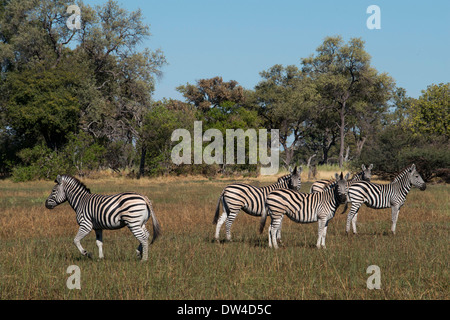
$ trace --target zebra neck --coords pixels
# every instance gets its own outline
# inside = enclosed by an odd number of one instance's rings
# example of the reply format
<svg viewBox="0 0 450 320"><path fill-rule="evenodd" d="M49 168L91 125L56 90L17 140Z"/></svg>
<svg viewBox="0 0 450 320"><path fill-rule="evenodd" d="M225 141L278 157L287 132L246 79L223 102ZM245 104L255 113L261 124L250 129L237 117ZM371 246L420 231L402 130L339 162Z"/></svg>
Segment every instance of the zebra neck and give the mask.
<svg viewBox="0 0 450 320"><path fill-rule="evenodd" d="M412 186L410 180L405 178L406 179L401 179L393 181L391 184L392 185L398 190L403 197L404 198L406 198L406 196L409 192Z"/></svg>
<svg viewBox="0 0 450 320"><path fill-rule="evenodd" d="M352 179L347 182L354 182L361 181L362 179L362 172L355 174L352 178Z"/></svg>
<svg viewBox="0 0 450 320"><path fill-rule="evenodd" d="M80 205L81 201L85 196L89 194L87 191L83 190L78 190L74 192L75 191L69 190L71 191L67 190L66 191L67 200L75 212L78 212L78 209Z"/></svg>
<svg viewBox="0 0 450 320"><path fill-rule="evenodd" d="M273 190L278 189L284 188L288 188L288 182L286 181L282 181L265 187L263 187L265 193L268 193Z"/></svg>

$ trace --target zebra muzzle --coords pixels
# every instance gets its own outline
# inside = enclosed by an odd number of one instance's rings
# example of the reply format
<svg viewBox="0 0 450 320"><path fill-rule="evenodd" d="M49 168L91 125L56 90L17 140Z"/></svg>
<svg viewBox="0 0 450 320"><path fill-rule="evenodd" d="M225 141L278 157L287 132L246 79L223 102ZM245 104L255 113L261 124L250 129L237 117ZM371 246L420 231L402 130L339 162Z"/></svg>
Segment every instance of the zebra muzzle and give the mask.
<svg viewBox="0 0 450 320"><path fill-rule="evenodd" d="M46 208L49 209L53 209L56 205L56 203L54 201L50 200L46 200L45 205Z"/></svg>

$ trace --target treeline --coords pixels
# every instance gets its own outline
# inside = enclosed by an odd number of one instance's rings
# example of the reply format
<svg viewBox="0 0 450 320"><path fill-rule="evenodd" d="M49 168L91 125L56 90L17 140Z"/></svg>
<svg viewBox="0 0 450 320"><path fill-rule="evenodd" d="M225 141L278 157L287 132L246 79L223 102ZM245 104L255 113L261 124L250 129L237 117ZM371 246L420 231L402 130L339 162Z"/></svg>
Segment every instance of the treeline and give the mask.
<svg viewBox="0 0 450 320"><path fill-rule="evenodd" d="M388 177L414 161L426 180L438 177L448 180L450 175L449 131L450 121L450 83L429 85L418 99L409 97L404 89L397 87L393 78L374 69L362 39L353 38L346 42L339 36L327 37L311 56L299 60L299 65L277 65L260 72L261 80L253 89L245 89L236 81L225 81L219 76L181 85L176 89L184 96L184 101L173 100L153 101L152 94L166 60L162 50L141 49L140 44L150 36L149 26L145 25L140 11L128 12L113 1L94 7L78 3L82 13L81 30L71 30L66 26L68 1L52 1L2 0L0 4L0 175L13 177L17 181L36 179L52 179L61 172L83 176L96 171L108 169L135 177L168 174L203 174L207 175L241 173L257 174L258 165L248 164L193 164L175 165L171 159L171 151L176 142L170 141L173 130L183 128L193 132L194 121L202 121L203 132L214 127L225 134L225 129L279 129L279 141L282 148L280 163L287 167L297 162L305 165L330 164L355 168L362 164L374 163L374 173Z"/></svg>

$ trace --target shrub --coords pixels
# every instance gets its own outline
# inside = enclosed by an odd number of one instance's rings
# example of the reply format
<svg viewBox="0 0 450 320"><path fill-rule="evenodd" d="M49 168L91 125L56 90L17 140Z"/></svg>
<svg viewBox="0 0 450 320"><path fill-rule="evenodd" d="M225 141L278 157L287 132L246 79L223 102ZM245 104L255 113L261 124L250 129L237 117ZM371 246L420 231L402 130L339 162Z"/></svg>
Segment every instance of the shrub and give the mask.
<svg viewBox="0 0 450 320"><path fill-rule="evenodd" d="M73 166L69 163L63 153L59 153L50 149L44 145L37 145L34 147L21 150L18 154L19 157L22 161L22 165L14 167L12 171L12 178L14 182L27 181L39 179L54 179L59 174L74 174L75 171Z"/></svg>

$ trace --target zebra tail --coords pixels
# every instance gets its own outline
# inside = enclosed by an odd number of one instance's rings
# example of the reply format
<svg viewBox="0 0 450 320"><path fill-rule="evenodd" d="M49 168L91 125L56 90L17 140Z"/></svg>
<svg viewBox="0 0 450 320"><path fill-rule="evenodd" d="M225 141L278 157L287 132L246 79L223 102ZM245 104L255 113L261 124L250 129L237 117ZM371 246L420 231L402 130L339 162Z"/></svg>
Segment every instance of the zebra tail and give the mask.
<svg viewBox="0 0 450 320"><path fill-rule="evenodd" d="M267 213L268 209L267 206L263 211L261 215L260 224L260 226L259 231L261 235L264 229L267 217Z"/></svg>
<svg viewBox="0 0 450 320"><path fill-rule="evenodd" d="M348 208L348 201L346 201L345 204L343 211L342 210L341 214L344 214Z"/></svg>
<svg viewBox="0 0 450 320"><path fill-rule="evenodd" d="M147 204L150 214L152 220L153 230L153 237L151 243L151 244L160 236L161 232L161 228L159 223L154 212L151 202L147 197L144 197L147 203Z"/></svg>
<svg viewBox="0 0 450 320"><path fill-rule="evenodd" d="M213 221L213 224L217 224L219 216L220 206L221 201L223 198L223 191L221 195L220 195L218 200L216 209Z"/></svg>

